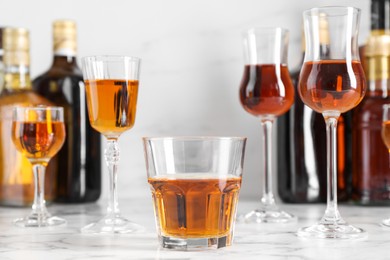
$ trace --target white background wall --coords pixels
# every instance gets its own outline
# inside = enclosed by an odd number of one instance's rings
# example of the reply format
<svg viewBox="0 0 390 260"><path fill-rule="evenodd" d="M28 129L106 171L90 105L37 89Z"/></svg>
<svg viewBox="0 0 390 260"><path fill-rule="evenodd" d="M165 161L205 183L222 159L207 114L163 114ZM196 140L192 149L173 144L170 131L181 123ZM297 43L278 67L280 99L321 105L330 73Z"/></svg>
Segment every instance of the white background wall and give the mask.
<svg viewBox="0 0 390 260"><path fill-rule="evenodd" d="M121 136L120 143L122 158L119 170L119 197L150 197L146 177L141 136L184 135L221 135L248 136L248 141L241 198L260 197L261 177L260 159L264 156L260 153L261 133L259 120L248 114L241 108L238 97L238 90L243 70L241 32L248 28L256 26L280 26L290 29L289 66L291 70L299 65L301 54L301 20L303 10L316 6L347 5L362 8L360 39L362 44L369 33L370 6L368 0L270 0L73 0L0 0L0 26L26 27L30 30L31 38L32 78L46 70L51 65L52 51L51 24L54 19L74 19L78 25L79 56L110 54L138 56L142 58L142 63L138 109L135 128ZM107 172L104 166L104 186L103 197L107 196Z"/></svg>

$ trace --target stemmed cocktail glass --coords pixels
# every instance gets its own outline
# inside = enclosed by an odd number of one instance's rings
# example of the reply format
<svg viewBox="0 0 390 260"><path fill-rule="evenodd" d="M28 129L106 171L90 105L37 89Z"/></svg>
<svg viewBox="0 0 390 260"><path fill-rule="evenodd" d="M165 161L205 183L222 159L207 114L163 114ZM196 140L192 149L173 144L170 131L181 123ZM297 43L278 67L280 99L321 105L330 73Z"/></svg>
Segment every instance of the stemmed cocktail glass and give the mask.
<svg viewBox="0 0 390 260"><path fill-rule="evenodd" d="M88 233L124 233L137 232L144 229L140 226L132 222L121 216L118 204L117 185L117 170L120 157L119 154L118 139L121 134L133 127L135 119L139 80L140 59L134 57L120 56L95 56L82 58L82 68L87 97L87 102L90 122L93 128L105 136L107 140L107 147L105 151L105 157L110 176L110 185L109 201L106 216L98 222L90 224L83 228L81 232Z"/></svg>
<svg viewBox="0 0 390 260"><path fill-rule="evenodd" d="M33 168L35 189L34 192L34 199L30 215L24 218L19 218L14 221L15 225L22 227L46 227L62 225L66 223L64 219L53 216L47 211L44 198L44 188L45 184L44 180L46 167L53 156L59 151L63 144L65 139L65 129L64 124L63 107L34 106L36 107L16 107L13 109L12 128L12 138L17 150L27 157Z"/></svg>
<svg viewBox="0 0 390 260"><path fill-rule="evenodd" d="M381 133L383 141L387 148L389 153L389 158L390 156L390 104L387 104L383 105L383 111L382 124L382 128ZM389 227L390 227L390 218L382 220L382 225ZM390 163L389 165L389 170L390 168Z"/></svg>
<svg viewBox="0 0 390 260"><path fill-rule="evenodd" d="M350 110L359 104L364 95L366 86L364 73L360 62L358 50L358 30L360 14L360 10L352 7L326 7L322 8L313 8L303 13L306 44L305 57L299 80L299 94L306 105L323 115L326 123L327 143L327 177L328 187L327 206L324 216L317 224L302 228L298 232L298 236L321 238L354 238L364 236L364 231L345 222L340 216L337 205L337 136L336 132L337 122L340 114ZM325 32L325 36L319 34Z"/></svg>
<svg viewBox="0 0 390 260"><path fill-rule="evenodd" d="M287 65L288 35L288 31L281 28L256 28L248 30L243 36L245 59L246 64L244 69L244 73L239 91L241 104L246 111L259 118L263 132L263 142L262 151L264 179L263 186L263 194L259 208L248 213L244 217L245 222L264 223L268 222L273 223L284 223L297 220L294 216L284 211L280 210L276 204L272 189L272 176L274 173L272 165L272 132L273 124L277 116L281 115L289 110L294 100L294 91Z"/></svg>

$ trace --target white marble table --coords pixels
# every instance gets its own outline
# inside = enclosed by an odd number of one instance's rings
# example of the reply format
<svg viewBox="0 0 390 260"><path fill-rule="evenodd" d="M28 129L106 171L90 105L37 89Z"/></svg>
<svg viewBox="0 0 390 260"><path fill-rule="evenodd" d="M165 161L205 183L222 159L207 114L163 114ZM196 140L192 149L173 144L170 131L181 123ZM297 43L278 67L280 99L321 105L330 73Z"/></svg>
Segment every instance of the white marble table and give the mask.
<svg viewBox="0 0 390 260"><path fill-rule="evenodd" d="M95 259L101 260L118 259L164 260L185 259L287 259L291 260L306 259L390 259L390 228L381 227L378 223L384 216L390 216L390 207L360 207L348 205L340 205L340 211L346 220L363 228L368 232L367 238L359 240L335 240L303 239L296 236L296 230L300 227L314 222L322 216L325 205L283 205L283 208L299 216L299 223L285 225L253 224L237 224L234 243L231 247L215 250L191 252L184 252L159 249L156 237L151 201L146 200L137 201L128 199L121 201L122 210L125 215L146 227L146 233L134 235L84 235L79 232L80 227L98 218L105 210L105 201L103 200L97 204L77 205L53 205L49 208L51 212L68 219L67 226L50 230L24 229L12 226L11 219L27 214L30 209L10 208L0 208L0 260L16 259L43 260L49 259L68 260ZM239 212L244 212L255 206L255 202L240 201Z"/></svg>

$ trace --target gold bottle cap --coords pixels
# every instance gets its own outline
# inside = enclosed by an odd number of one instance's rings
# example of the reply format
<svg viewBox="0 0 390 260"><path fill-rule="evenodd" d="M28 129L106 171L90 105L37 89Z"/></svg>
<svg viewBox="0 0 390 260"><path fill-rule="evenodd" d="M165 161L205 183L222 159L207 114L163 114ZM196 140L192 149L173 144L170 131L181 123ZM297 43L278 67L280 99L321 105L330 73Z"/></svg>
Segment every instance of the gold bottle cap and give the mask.
<svg viewBox="0 0 390 260"><path fill-rule="evenodd" d="M4 55L3 59L5 65L15 65L17 66L22 65L29 66L30 62L30 58L29 53L30 48L29 31L24 28L5 28L3 31L3 39L2 44L3 42Z"/></svg>
<svg viewBox="0 0 390 260"><path fill-rule="evenodd" d="M329 45L329 29L328 22L326 19L326 18L325 14L320 14L319 21L319 40L321 45ZM301 47L302 51L305 51L306 46L305 37L305 33L303 29L302 32L302 36Z"/></svg>
<svg viewBox="0 0 390 260"><path fill-rule="evenodd" d="M367 57L378 56L390 56L390 34L371 34L368 39L365 49L365 54Z"/></svg>
<svg viewBox="0 0 390 260"><path fill-rule="evenodd" d="M75 56L77 49L77 30L75 22L70 20L57 20L53 22L53 47L55 55L66 56Z"/></svg>
<svg viewBox="0 0 390 260"><path fill-rule="evenodd" d="M380 31L373 31L370 35L367 41L365 48L365 70L369 81L373 81L389 79L390 73L390 34L386 33L382 30ZM374 86L380 88L383 86L379 84Z"/></svg>
<svg viewBox="0 0 390 260"><path fill-rule="evenodd" d="M326 14L321 13L319 19L319 31L320 43L325 45L329 45L330 42L329 37L329 27L327 18Z"/></svg>

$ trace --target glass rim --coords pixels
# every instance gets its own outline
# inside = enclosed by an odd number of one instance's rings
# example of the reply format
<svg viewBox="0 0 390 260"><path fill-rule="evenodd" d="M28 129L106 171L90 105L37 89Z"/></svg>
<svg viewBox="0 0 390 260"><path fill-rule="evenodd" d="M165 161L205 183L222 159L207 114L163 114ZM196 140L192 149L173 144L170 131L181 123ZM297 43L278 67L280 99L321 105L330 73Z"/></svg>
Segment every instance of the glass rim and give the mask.
<svg viewBox="0 0 390 260"><path fill-rule="evenodd" d="M46 110L61 111L63 112L64 110L64 108L60 106L54 106L40 105L34 106L28 105L30 106L13 106L13 109L14 111L19 110L31 110L42 111Z"/></svg>
<svg viewBox="0 0 390 260"><path fill-rule="evenodd" d="M89 56L85 56L81 58L82 62L89 61L109 61L111 62L128 60L138 62L142 61L141 60L141 58L135 56L119 55L93 55Z"/></svg>
<svg viewBox="0 0 390 260"><path fill-rule="evenodd" d="M228 140L239 141L243 141L247 140L247 137L233 136L152 136L150 137L143 137L141 138L145 141L154 141L165 140L184 141L207 141Z"/></svg>
<svg viewBox="0 0 390 260"><path fill-rule="evenodd" d="M350 13L347 11L352 10L353 12L353 14L357 14L361 13L361 9L355 7L349 6L325 6L323 7L316 7L308 9L303 12L303 16L306 17L319 16L321 12L321 11L332 10L337 10L341 13L328 14L330 13L326 12L326 15L331 17L340 16L344 16ZM341 12L342 10L345 12Z"/></svg>
<svg viewBox="0 0 390 260"><path fill-rule="evenodd" d="M281 27L251 27L247 29L242 33L244 37L245 36L253 34L262 33L274 33L280 31L282 34L289 33L289 30L285 28Z"/></svg>
<svg viewBox="0 0 390 260"><path fill-rule="evenodd" d="M382 107L383 108L389 109L390 107L390 103L386 104L383 104Z"/></svg>

